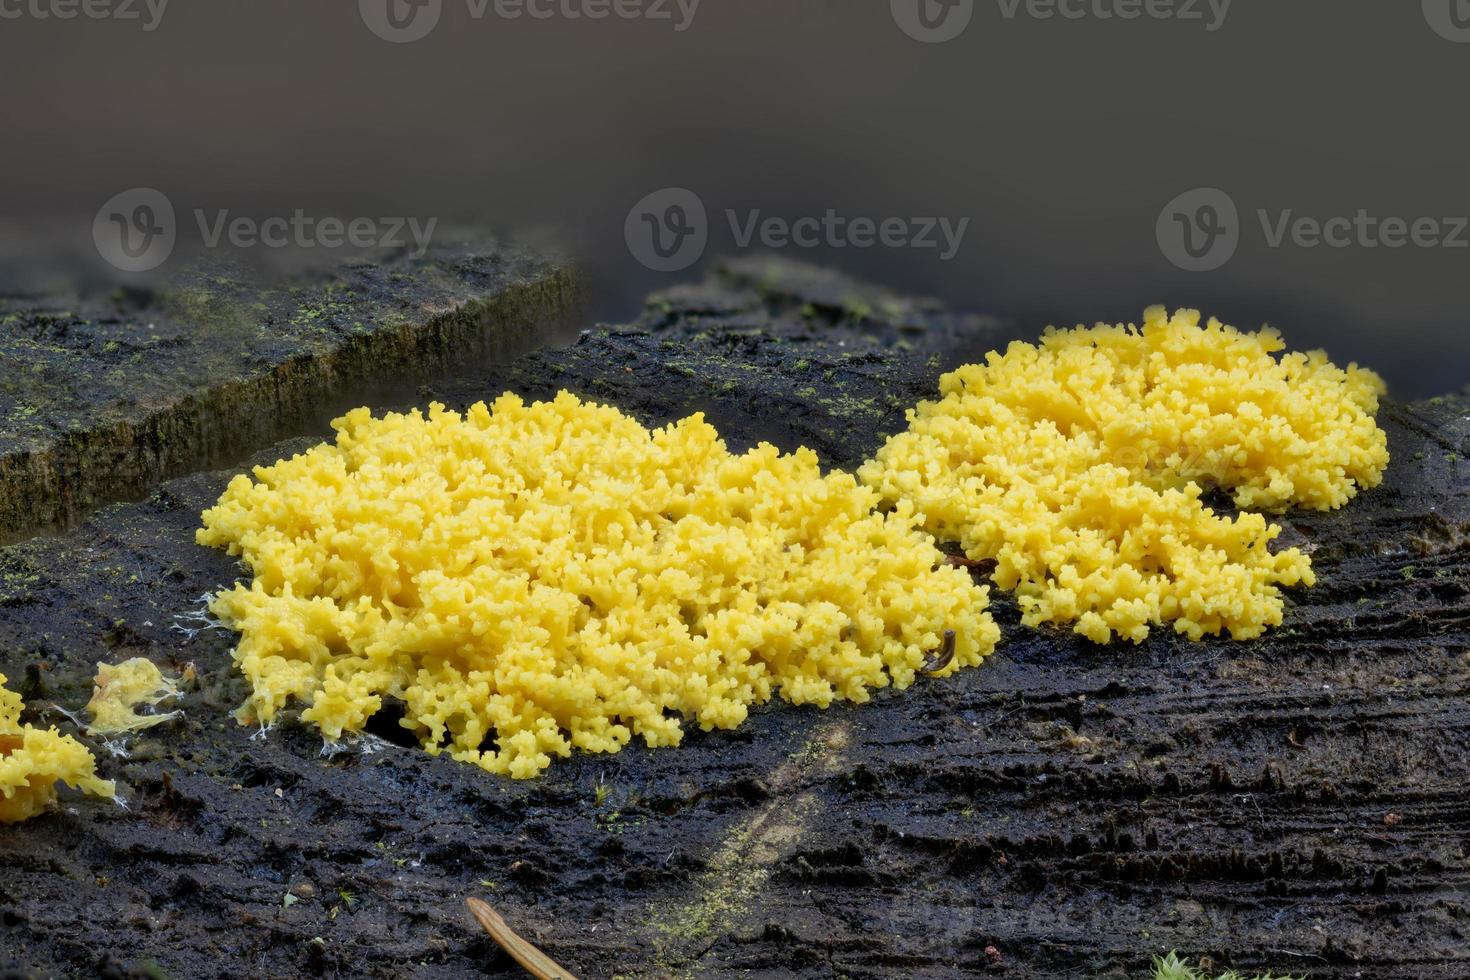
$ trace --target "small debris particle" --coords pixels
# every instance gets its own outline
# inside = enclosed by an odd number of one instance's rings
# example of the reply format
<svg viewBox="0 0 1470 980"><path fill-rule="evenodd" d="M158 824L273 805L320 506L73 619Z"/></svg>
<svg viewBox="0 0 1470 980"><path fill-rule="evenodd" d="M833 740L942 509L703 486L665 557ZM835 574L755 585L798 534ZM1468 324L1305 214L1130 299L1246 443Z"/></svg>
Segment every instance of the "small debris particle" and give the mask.
<svg viewBox="0 0 1470 980"><path fill-rule="evenodd" d="M922 668L923 672L932 674L944 670L953 660L955 655L957 634L955 630L945 630L943 641L939 650Z"/></svg>
<svg viewBox="0 0 1470 980"><path fill-rule="evenodd" d="M1064 748L1081 753L1091 752L1094 747L1094 743L1092 739L1088 737L1074 732L1069 736L1063 739L1061 744Z"/></svg>

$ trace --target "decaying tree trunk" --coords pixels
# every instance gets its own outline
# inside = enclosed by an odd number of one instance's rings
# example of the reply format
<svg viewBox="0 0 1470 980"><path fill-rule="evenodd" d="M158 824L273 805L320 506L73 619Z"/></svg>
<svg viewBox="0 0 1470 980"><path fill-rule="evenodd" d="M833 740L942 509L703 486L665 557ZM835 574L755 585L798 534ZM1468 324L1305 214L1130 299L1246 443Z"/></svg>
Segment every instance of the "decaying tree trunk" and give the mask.
<svg viewBox="0 0 1470 980"><path fill-rule="evenodd" d="M141 656L198 673L182 719L131 740L123 757L97 746L105 773L126 785L127 809L73 797L60 812L0 831L0 956L42 976L159 967L169 976L514 976L515 968L465 914L466 897L485 898L522 934L580 976L1138 976L1152 954L1172 949L1231 965L1332 977L1460 978L1470 973L1470 550L1470 399L1457 395L1383 410L1394 460L1384 485L1335 514L1290 515L1287 535L1312 551L1320 584L1291 595L1285 624L1257 643L1189 642L1159 633L1144 646L1095 647L1063 631L1023 629L1004 595L993 598L1006 638L984 667L824 712L772 703L736 732L691 733L681 749L574 757L531 783L499 779L409 746L388 711L352 750L324 757L319 736L291 722L260 736L228 717L246 693L230 662L231 636L199 628L200 597L242 574L229 558L191 543L200 512L220 493L228 473L198 473L165 483L144 502L107 508L73 531L0 549L0 662L42 721L62 725L87 700L96 661ZM457 407L511 389L538 398L564 387L660 423L703 410L736 449L761 440L812 447L834 467L860 463L949 365L984 352L1003 329L793 265L743 261L709 283L656 296L636 326L588 333L576 344L431 385L422 395ZM260 452L262 462L302 448L300 441Z"/></svg>
<svg viewBox="0 0 1470 980"><path fill-rule="evenodd" d="M321 424L335 411L407 389L481 353L523 350L534 336L572 315L577 299L577 280L564 264L482 237L440 243L421 257L399 256L281 279L264 279L225 264L189 269L154 293L119 292L104 300L48 297L0 297L0 542L72 522L98 505L138 498L164 479L239 460L251 451Z"/></svg>

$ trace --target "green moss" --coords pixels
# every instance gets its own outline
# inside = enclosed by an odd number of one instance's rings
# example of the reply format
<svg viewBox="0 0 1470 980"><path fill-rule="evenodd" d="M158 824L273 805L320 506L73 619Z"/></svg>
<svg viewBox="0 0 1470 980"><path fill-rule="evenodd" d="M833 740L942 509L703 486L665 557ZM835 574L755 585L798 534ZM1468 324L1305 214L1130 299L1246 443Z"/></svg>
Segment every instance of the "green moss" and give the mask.
<svg viewBox="0 0 1470 980"><path fill-rule="evenodd" d="M578 296L571 272L491 245L450 259L415 263L410 273L382 271L396 282L389 289L376 274L353 272L351 281L333 277L277 287L198 269L187 269L144 310L86 306L79 315L32 307L0 309L17 330L0 336L0 542L49 526L65 526L100 503L143 494L161 479L238 457L294 431L325 406L377 380L400 381L406 364L429 376L442 374L461 361L523 344L531 331L570 312Z"/></svg>
<svg viewBox="0 0 1470 980"><path fill-rule="evenodd" d="M690 956L706 946L721 929L728 929L752 912L779 859L780 842L795 839L822 801L815 794L803 793L778 805L770 804L728 835L703 874L694 881L692 900L670 907L649 909L648 921L655 936L653 954L653 976L691 979ZM832 728L813 732L799 749L790 755L771 778L777 785L797 773L809 770L839 750L845 736Z"/></svg>
<svg viewBox="0 0 1470 980"><path fill-rule="evenodd" d="M1289 975L1277 975L1270 973L1251 976L1230 969L1217 975L1212 972L1208 973L1190 965L1179 958L1175 952L1170 952L1166 957L1155 957L1153 969L1152 980L1296 980Z"/></svg>
<svg viewBox="0 0 1470 980"><path fill-rule="evenodd" d="M316 326L322 321L330 321L344 318L350 315L353 308L344 302L324 302L319 304L307 303L301 305L291 319L291 324L299 326Z"/></svg>

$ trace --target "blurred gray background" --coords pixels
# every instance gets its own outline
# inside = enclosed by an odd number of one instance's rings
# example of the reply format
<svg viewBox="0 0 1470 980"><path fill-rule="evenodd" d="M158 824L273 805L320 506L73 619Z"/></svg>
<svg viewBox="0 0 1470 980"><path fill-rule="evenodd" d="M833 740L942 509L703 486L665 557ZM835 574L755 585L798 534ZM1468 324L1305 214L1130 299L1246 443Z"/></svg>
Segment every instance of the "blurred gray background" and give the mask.
<svg viewBox="0 0 1470 980"><path fill-rule="evenodd" d="M657 274L637 263L624 243L624 220L637 200L667 185L694 189L712 212L710 257L734 250L723 210L786 216L942 216L972 220L959 255L945 263L933 249L790 250L907 291L931 292L956 307L1011 316L1027 338L1047 324L1135 319L1151 303L1198 306L1240 326L1277 325L1294 346L1318 346L1381 369L1399 397L1457 389L1470 381L1469 248L1269 247L1254 212L1414 218L1470 216L1470 133L1456 99L1470 79L1470 47L1435 32L1435 0L1347 4L1337 0L1237 0L1216 30L1207 0L1185 0L1203 19L1038 18L1004 0L978 0L965 33L945 44L918 43L899 29L887 0L703 0L685 31L673 20L472 17L468 0L445 0L437 29L417 43L389 44L366 28L355 0L172 2L152 32L138 21L40 18L27 10L56 0L0 0L13 15L0 19L0 287L25 288L68 261L105 280L90 234L101 202L130 186L158 187L178 206L256 215L424 216L450 223L481 221L574 251L591 269L598 319L631 317L645 292L699 273ZM1154 235L1161 208L1198 185L1224 188L1240 207L1242 240L1233 261L1211 272L1183 272L1164 257Z"/></svg>

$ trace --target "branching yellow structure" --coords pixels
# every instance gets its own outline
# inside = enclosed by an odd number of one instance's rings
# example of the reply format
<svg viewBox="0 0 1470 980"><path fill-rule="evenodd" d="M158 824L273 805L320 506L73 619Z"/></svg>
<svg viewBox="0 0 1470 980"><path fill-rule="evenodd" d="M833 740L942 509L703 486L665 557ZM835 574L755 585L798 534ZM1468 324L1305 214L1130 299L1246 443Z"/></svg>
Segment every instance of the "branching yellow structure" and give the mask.
<svg viewBox="0 0 1470 980"><path fill-rule="evenodd" d="M874 687L906 688L953 630L954 657L941 674L980 663L998 639L983 589L945 561L908 506L876 515L877 495L843 472L824 475L810 450L785 456L769 445L734 456L699 415L652 432L616 409L562 396L530 406L511 394L460 415L436 405L428 412L375 418L364 408L336 421L337 440L235 480L205 519L198 541L244 557L255 580L216 596L212 611L243 634L235 658L254 689L239 717L267 725L293 700L329 740L361 729L388 696L404 701L404 724L430 750L522 779L572 751L616 752L636 735L652 746L678 744L686 719L708 729L737 727L751 706L773 697L825 707L835 700L865 701Z"/></svg>
<svg viewBox="0 0 1470 980"><path fill-rule="evenodd" d="M57 797L56 783L60 782L91 794L110 798L115 795L114 783L97 778L94 758L85 746L72 737L59 734L55 728L41 729L19 723L23 704L20 696L5 688L6 677L0 673L0 823L20 822L42 813Z"/></svg>
<svg viewBox="0 0 1470 980"><path fill-rule="evenodd" d="M1027 624L1072 623L1076 631L1100 643L1117 636L1139 642L1163 622L1194 639L1228 630L1237 639L1253 638L1282 618L1280 587L1314 583L1309 559L1296 549L1271 552L1279 529L1254 512L1222 517L1201 502L1203 490L1224 487L1242 509L1335 508L1380 481L1388 460L1386 437L1374 419L1383 382L1369 370L1334 367L1321 352L1275 356L1284 346L1274 330L1244 333L1188 310L1171 316L1160 306L1146 311L1143 327L1107 326L1047 332L1039 345L1020 343L942 378L940 399L911 410L909 430L895 436L859 474L891 503L914 506L930 533L960 542L972 559L996 559L995 584L1017 593Z"/></svg>

